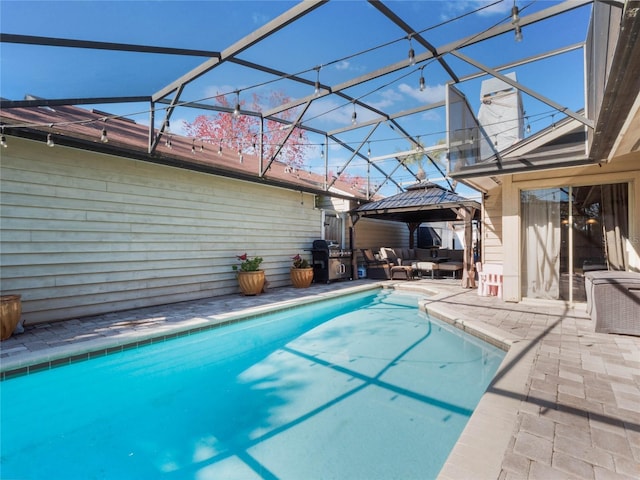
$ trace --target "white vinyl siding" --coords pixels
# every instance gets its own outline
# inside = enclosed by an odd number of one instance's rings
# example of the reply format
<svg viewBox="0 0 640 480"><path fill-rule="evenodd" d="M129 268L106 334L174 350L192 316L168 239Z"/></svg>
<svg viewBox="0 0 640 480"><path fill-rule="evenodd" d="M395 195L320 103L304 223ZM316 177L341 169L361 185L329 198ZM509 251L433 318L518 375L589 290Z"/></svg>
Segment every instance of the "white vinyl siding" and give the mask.
<svg viewBox="0 0 640 480"><path fill-rule="evenodd" d="M502 203L503 197L501 188L497 188L492 190L485 196L482 225L483 248L482 259L484 263L488 263L503 264L503 246Z"/></svg>
<svg viewBox="0 0 640 480"><path fill-rule="evenodd" d="M61 147L48 148L42 143L12 138L11 147L2 151L1 178L1 291L22 294L24 318L28 324L239 292L231 265L237 264L235 256L243 253L264 258L263 268L271 287L289 285L290 257L308 248L321 231L321 212L314 208L314 195L175 168Z"/></svg>

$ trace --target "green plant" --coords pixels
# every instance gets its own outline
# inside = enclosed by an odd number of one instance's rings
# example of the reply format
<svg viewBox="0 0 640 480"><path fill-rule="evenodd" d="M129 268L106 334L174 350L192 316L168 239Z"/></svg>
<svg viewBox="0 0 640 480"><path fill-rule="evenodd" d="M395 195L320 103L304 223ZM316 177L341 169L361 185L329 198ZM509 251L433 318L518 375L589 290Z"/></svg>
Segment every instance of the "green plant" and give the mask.
<svg viewBox="0 0 640 480"><path fill-rule="evenodd" d="M241 261L241 265L233 265L232 268L235 271L258 271L261 264L264 258L259 257L249 258L245 252L243 255L236 255L237 259Z"/></svg>
<svg viewBox="0 0 640 480"><path fill-rule="evenodd" d="M301 255L297 254L292 258L293 262L293 265L292 263L293 268L309 268L310 266L308 261L300 256Z"/></svg>

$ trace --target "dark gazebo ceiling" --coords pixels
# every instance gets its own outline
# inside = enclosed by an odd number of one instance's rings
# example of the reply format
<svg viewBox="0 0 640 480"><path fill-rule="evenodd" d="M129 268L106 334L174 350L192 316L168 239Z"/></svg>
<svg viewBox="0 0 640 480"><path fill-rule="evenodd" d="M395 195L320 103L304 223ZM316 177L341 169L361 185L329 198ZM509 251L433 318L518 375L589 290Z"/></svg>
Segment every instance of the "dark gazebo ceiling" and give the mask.
<svg viewBox="0 0 640 480"><path fill-rule="evenodd" d="M410 223L420 223L446 221L454 221L458 219L458 208L465 207L475 209L474 218L479 218L481 205L476 201L465 198L452 191L431 182L425 181L409 187L403 192L378 201L371 202L360 206L353 211L357 216Z"/></svg>

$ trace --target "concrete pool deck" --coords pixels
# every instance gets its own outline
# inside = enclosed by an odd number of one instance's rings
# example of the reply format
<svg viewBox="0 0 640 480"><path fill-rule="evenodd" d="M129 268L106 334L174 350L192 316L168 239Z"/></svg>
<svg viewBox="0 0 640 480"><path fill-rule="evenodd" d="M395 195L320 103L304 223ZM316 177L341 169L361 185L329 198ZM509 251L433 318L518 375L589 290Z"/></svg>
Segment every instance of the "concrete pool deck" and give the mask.
<svg viewBox="0 0 640 480"><path fill-rule="evenodd" d="M433 315L495 343L509 346L508 353L491 385L482 399L439 475L440 479L640 479L640 337L594 333L591 322L583 309L570 309L559 303L505 303L494 297L479 297L474 290L460 289L459 281L422 279L417 281L376 282L371 280L312 285L311 289L277 288L257 297L226 296L107 314L93 317L28 327L24 334L16 335L0 344L3 378L12 371L23 372L45 368L119 349L123 346L150 343L152 338L168 338L192 329L207 328L213 323L230 322L245 314L258 314L276 304L284 307L343 291L364 288L381 283L401 288L422 289L431 294L422 305Z"/></svg>

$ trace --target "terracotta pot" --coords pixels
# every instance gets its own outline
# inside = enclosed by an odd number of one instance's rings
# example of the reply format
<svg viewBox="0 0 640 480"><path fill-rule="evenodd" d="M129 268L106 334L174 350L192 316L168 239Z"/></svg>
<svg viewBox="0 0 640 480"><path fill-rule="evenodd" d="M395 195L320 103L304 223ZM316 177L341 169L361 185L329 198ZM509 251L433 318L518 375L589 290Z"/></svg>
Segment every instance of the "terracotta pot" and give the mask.
<svg viewBox="0 0 640 480"><path fill-rule="evenodd" d="M294 287L299 288L307 288L311 285L313 278L313 267L307 268L291 268L290 273L291 280Z"/></svg>
<svg viewBox="0 0 640 480"><path fill-rule="evenodd" d="M0 335L0 339L3 340L10 338L20 319L21 315L21 295L5 295L0 297L1 302L0 311L0 320L1 326Z"/></svg>
<svg viewBox="0 0 640 480"><path fill-rule="evenodd" d="M263 270L256 271L238 271L237 276L240 289L243 295L249 296L254 295L259 295L263 290L265 279L265 274Z"/></svg>

